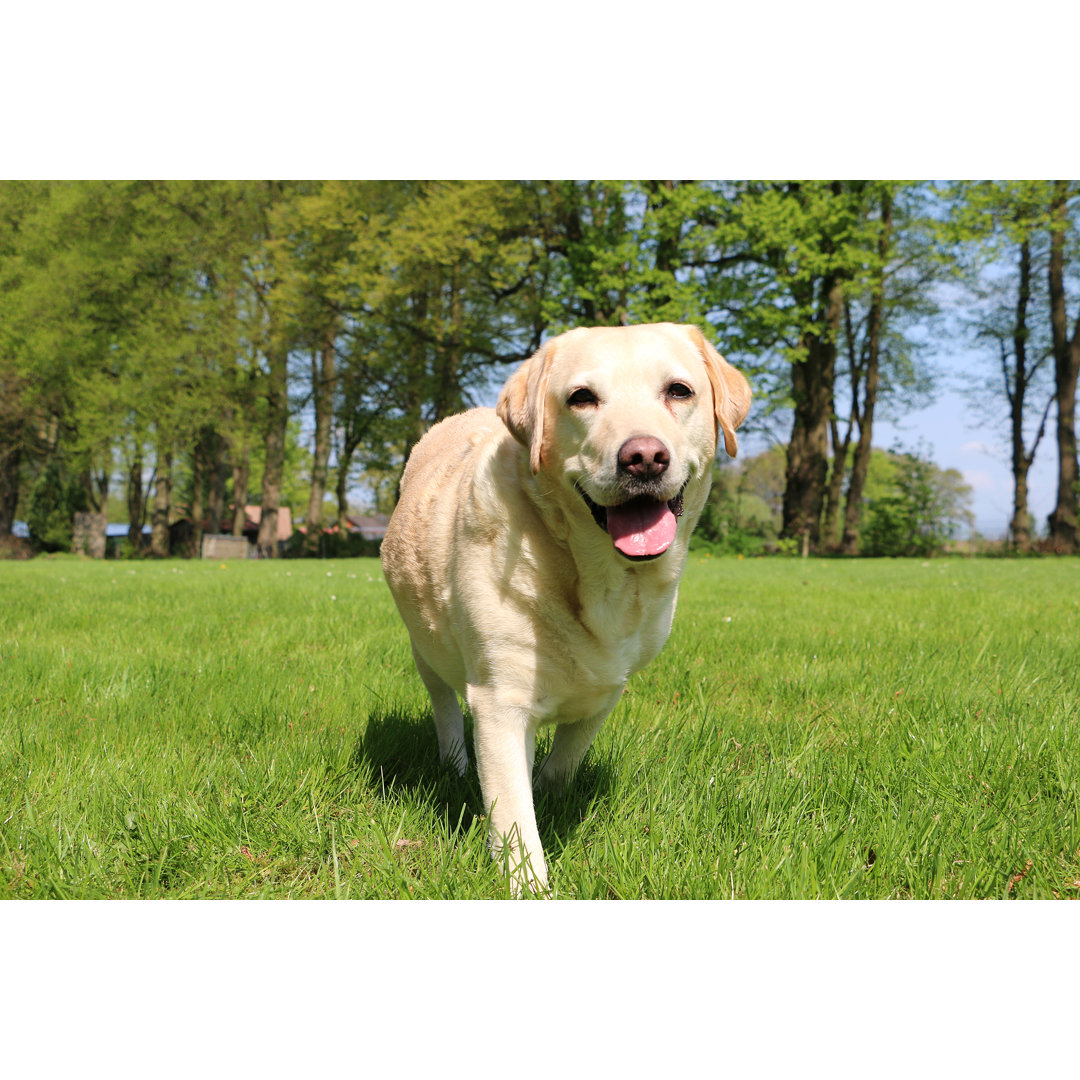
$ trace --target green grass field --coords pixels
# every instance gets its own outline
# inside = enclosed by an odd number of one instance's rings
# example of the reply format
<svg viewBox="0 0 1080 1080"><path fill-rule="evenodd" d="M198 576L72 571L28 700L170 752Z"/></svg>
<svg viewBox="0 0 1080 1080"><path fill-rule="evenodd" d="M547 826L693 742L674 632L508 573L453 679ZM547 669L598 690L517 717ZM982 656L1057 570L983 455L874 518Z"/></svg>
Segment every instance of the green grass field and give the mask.
<svg viewBox="0 0 1080 1080"><path fill-rule="evenodd" d="M692 554L671 639L655 665L633 679L567 795L537 806L553 886L560 898L1070 898L1080 893L1080 560L799 561L715 559ZM65 557L0 564L0 896L88 898L490 898L509 894L488 853L475 766L460 780L439 768L429 706L377 561L91 563Z"/></svg>

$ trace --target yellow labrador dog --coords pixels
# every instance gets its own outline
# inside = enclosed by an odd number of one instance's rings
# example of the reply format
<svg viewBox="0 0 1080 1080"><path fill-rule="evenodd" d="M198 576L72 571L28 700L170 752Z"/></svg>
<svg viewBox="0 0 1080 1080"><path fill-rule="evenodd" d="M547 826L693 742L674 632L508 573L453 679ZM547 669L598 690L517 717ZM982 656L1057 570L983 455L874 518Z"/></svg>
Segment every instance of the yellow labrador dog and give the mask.
<svg viewBox="0 0 1080 1080"><path fill-rule="evenodd" d="M541 725L557 724L550 753L538 772L537 787L563 784L572 777L602 723L615 706L629 677L654 659L669 635L690 535L707 498L720 433L729 456L737 453L736 431L750 407L750 386L691 325L654 324L624 327L575 329L549 341L507 380L495 409L478 408L435 425L412 451L381 552L385 576L409 632L417 667L431 697L441 759L464 771L468 760L458 694L465 698L474 718L474 747L494 854L507 857L515 893L546 890L547 871L535 818L532 775L536 732Z"/></svg>

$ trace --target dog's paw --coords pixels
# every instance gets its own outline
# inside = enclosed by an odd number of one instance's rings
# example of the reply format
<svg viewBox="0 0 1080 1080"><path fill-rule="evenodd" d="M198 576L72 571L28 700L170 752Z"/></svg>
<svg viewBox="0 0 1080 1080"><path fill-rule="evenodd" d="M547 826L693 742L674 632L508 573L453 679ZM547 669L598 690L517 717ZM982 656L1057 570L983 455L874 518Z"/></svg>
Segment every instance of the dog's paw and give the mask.
<svg viewBox="0 0 1080 1080"><path fill-rule="evenodd" d="M546 880L542 881L529 871L526 875L520 868L515 872L511 874L510 882L511 898L516 899L555 899L554 890L548 884Z"/></svg>

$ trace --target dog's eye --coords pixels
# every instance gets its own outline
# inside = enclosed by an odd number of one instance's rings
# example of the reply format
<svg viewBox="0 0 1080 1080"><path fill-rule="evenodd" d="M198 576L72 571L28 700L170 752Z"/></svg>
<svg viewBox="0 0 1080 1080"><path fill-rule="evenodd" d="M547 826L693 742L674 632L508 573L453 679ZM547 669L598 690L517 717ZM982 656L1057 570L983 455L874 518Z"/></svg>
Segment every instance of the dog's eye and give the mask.
<svg viewBox="0 0 1080 1080"><path fill-rule="evenodd" d="M598 404L598 399L595 393L585 387L577 389L567 397L567 404L572 407L581 406L594 405Z"/></svg>
<svg viewBox="0 0 1080 1080"><path fill-rule="evenodd" d="M674 399L687 399L693 396L693 392L691 388L680 382L674 382L668 387L666 392L668 397Z"/></svg>

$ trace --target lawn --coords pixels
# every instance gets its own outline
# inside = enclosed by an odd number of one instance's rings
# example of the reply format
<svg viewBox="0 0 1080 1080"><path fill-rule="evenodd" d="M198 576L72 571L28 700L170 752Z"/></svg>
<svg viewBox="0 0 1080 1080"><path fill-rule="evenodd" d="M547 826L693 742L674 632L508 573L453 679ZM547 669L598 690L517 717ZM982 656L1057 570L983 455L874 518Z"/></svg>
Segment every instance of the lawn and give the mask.
<svg viewBox="0 0 1080 1080"><path fill-rule="evenodd" d="M1080 560L740 560L691 556L671 639L657 662L632 680L568 794L537 806L552 882L560 898L1076 898L1080 887ZM377 561L95 562L59 557L0 564L0 896L88 898L482 898L507 896L506 884L488 855L475 766L460 780L439 767L428 703Z"/></svg>

